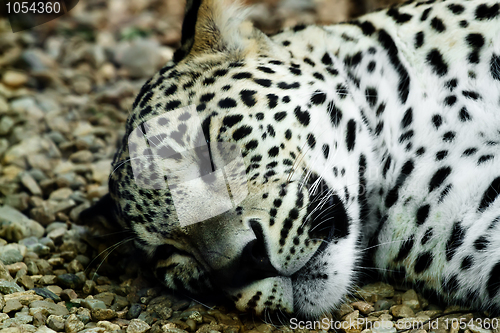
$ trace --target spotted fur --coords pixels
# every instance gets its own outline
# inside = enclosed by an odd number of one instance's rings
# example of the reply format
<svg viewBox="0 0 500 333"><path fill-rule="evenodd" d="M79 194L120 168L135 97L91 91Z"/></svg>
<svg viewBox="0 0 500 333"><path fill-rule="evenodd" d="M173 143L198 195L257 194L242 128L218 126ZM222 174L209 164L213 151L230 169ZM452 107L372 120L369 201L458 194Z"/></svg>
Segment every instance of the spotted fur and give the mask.
<svg viewBox="0 0 500 333"><path fill-rule="evenodd" d="M265 309L317 316L334 309L359 281L362 258L371 258L374 266L386 277L411 283L449 302L490 310L500 310L500 5L493 0L469 1L411 1L334 26L296 26L268 38L245 21L241 10L222 1L189 1L183 29L183 45L171 62L144 85L134 104L122 144L115 157L109 187L121 225L134 233L136 245L156 267L156 275L166 286L196 293L217 288L223 289L239 309L262 313ZM234 208L202 222L180 227L169 184L177 178L145 164L156 151L181 148L196 139L186 136L174 147L170 131L148 137L146 122L192 104L195 108L212 155L217 142L236 143L242 153L249 195ZM132 168L129 135L143 124L139 137L150 142L149 148L132 152L143 168L139 186ZM208 209L220 198L215 197L191 210L194 217ZM211 184L200 181L197 193L205 193ZM181 116L173 120L178 128L184 126ZM187 201L194 193L182 193Z"/></svg>

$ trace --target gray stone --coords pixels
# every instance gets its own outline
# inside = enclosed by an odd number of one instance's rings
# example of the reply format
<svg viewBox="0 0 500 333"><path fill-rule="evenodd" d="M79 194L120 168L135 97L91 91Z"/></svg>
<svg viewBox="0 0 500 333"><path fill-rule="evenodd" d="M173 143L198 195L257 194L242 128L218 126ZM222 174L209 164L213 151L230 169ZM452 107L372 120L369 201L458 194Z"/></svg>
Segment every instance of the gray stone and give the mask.
<svg viewBox="0 0 500 333"><path fill-rule="evenodd" d="M74 192L69 188L65 187L56 190L51 193L49 197L50 200L61 201L69 199L70 195Z"/></svg>
<svg viewBox="0 0 500 333"><path fill-rule="evenodd" d="M110 159L105 159L107 160L102 160L92 164L91 167L93 180L101 184L105 184L107 182L111 169L111 164L112 160Z"/></svg>
<svg viewBox="0 0 500 333"><path fill-rule="evenodd" d="M49 328L55 331L60 332L64 331L65 327L65 321L63 317L58 315L50 315L47 319L46 324Z"/></svg>
<svg viewBox="0 0 500 333"><path fill-rule="evenodd" d="M20 193L10 194L6 196L4 200L4 204L10 206L19 211L23 211L29 208L29 196L26 192L22 192Z"/></svg>
<svg viewBox="0 0 500 333"><path fill-rule="evenodd" d="M81 150L70 155L69 158L73 163L90 163L93 161L94 157L92 153L88 150Z"/></svg>
<svg viewBox="0 0 500 333"><path fill-rule="evenodd" d="M44 298L52 299L55 302L60 302L61 300L61 298L53 292L49 290L46 288L34 288L33 290L35 291L37 295L41 296Z"/></svg>
<svg viewBox="0 0 500 333"><path fill-rule="evenodd" d="M407 291L402 295L402 304L407 306L411 308L411 309L415 311L419 311L421 309L421 305L420 305L417 293L412 289L411 289Z"/></svg>
<svg viewBox="0 0 500 333"><path fill-rule="evenodd" d="M33 301L38 300L42 300L43 298L35 293L35 291L31 290L26 291L18 292L10 294L4 296L5 300L6 301L11 300L15 300L19 301L22 305L28 305Z"/></svg>
<svg viewBox="0 0 500 333"><path fill-rule="evenodd" d="M157 70L161 59L160 54L160 48L157 41L141 39L138 39L131 42L122 42L116 47L115 60L127 70L130 76L135 78L148 77L154 74Z"/></svg>
<svg viewBox="0 0 500 333"><path fill-rule="evenodd" d="M11 130L15 124L15 120L8 116L4 116L0 121L0 135L7 135Z"/></svg>
<svg viewBox="0 0 500 333"><path fill-rule="evenodd" d="M46 301L34 301L29 304L30 308L30 310L34 308L38 308L45 309L50 314L63 316L69 314L69 313L65 306L60 305L56 304Z"/></svg>
<svg viewBox="0 0 500 333"><path fill-rule="evenodd" d="M81 306L82 306L91 310L98 309L106 309L106 305L102 300L96 299L85 299L81 302Z"/></svg>
<svg viewBox="0 0 500 333"><path fill-rule="evenodd" d="M12 276L11 276L9 271L7 267L0 261L0 280L11 281L13 280Z"/></svg>
<svg viewBox="0 0 500 333"><path fill-rule="evenodd" d="M47 327L48 326L43 325L39 327L38 328L35 333L56 333L56 331Z"/></svg>
<svg viewBox="0 0 500 333"><path fill-rule="evenodd" d="M5 265L9 265L14 263L21 262L23 259L23 255L17 250L13 249L9 249L5 251L3 251L0 255L0 261L2 261Z"/></svg>
<svg viewBox="0 0 500 333"><path fill-rule="evenodd" d="M127 319L133 319L138 318L142 311L142 308L140 304L136 303L132 304L127 314Z"/></svg>
<svg viewBox="0 0 500 333"><path fill-rule="evenodd" d="M4 294L4 295L13 293L17 292L21 292L24 291L22 287L19 286L15 283L10 281L0 280L0 293Z"/></svg>
<svg viewBox="0 0 500 333"><path fill-rule="evenodd" d="M20 175L20 179L22 184L34 195L38 196L42 196L42 191L40 187L33 177L32 177L30 173L26 172L22 172Z"/></svg>
<svg viewBox="0 0 500 333"><path fill-rule="evenodd" d="M115 311L111 309L102 309L98 308L91 311L93 321L110 320L116 318L116 316L117 316Z"/></svg>
<svg viewBox="0 0 500 333"><path fill-rule="evenodd" d="M16 242L22 239L33 236L37 238L42 237L45 231L42 225L35 221L30 219L23 214L12 207L5 205L0 207L0 237L10 241Z"/></svg>
<svg viewBox="0 0 500 333"><path fill-rule="evenodd" d="M407 306L405 305L396 305L392 307L391 306L390 312L391 310L392 315L397 318L414 317L415 315L413 310Z"/></svg>
<svg viewBox="0 0 500 333"><path fill-rule="evenodd" d="M33 316L30 315L22 312L19 312L15 314L15 319L21 324L29 324L33 322Z"/></svg>
<svg viewBox="0 0 500 333"><path fill-rule="evenodd" d="M14 300L10 300L6 301L4 308L3 306L3 311L4 313L8 313L12 311L17 311L21 309L23 307L21 303L17 300L13 299Z"/></svg>
<svg viewBox="0 0 500 333"><path fill-rule="evenodd" d="M54 243L59 244L62 242L64 236L67 232L67 227L62 227L55 229L48 233L47 235Z"/></svg>
<svg viewBox="0 0 500 333"><path fill-rule="evenodd" d="M127 333L144 333L150 329L151 328L150 325L149 325L143 321L138 319L132 319L129 324L126 330Z"/></svg>
<svg viewBox="0 0 500 333"><path fill-rule="evenodd" d="M66 319L65 324L65 329L66 333L75 333L84 329L85 327L84 323L74 314L72 314Z"/></svg>
<svg viewBox="0 0 500 333"><path fill-rule="evenodd" d="M67 273L69 274L63 274L58 276L58 282L59 284L67 289L80 289L83 284L82 280L77 276L74 274Z"/></svg>

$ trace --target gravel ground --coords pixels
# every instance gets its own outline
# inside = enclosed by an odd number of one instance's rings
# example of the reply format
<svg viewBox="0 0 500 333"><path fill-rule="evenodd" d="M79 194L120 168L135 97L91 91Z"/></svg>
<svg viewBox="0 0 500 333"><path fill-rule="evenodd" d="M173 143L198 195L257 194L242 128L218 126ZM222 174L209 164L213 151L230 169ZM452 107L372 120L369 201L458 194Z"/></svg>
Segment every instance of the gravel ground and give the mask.
<svg viewBox="0 0 500 333"><path fill-rule="evenodd" d="M26 32L12 34L7 20L0 21L0 332L101 332L108 331L134 333L153 332L234 333L248 331L257 333L288 332L300 323L281 319L281 323L289 325L274 324L212 301L203 304L180 295L173 295L164 289L135 261L127 246L119 246L120 235L96 227L92 229L73 223L80 212L106 193L110 163L134 97L145 80L152 75L170 58L179 41L183 9L178 0L107 0L87 0L82 2L69 15ZM347 333L393 333L406 327L419 327L419 332L452 333L500 333L500 329L486 331L485 317L463 310L423 325L417 325L437 315L461 309L454 307L444 308L431 304L413 290L377 283L364 287L336 313L323 318L323 324L335 318L329 325L311 327L314 332L325 331L330 324ZM357 10L346 1L246 1L253 4L251 16L259 27L269 32L301 22L329 23L345 19ZM482 319L475 324L451 328L451 318ZM366 7L375 6L372 0ZM314 324L305 322L300 327Z"/></svg>

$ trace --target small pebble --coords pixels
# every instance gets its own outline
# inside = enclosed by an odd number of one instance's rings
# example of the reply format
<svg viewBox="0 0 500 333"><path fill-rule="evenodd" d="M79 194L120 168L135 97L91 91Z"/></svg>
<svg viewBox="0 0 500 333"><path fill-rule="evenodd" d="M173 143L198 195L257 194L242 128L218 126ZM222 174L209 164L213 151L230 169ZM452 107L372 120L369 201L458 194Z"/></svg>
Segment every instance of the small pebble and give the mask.
<svg viewBox="0 0 500 333"><path fill-rule="evenodd" d="M58 276L58 283L62 286L66 288L73 289L80 289L82 285L82 280L74 274L63 274Z"/></svg>
<svg viewBox="0 0 500 333"><path fill-rule="evenodd" d="M54 315L50 315L47 319L46 324L49 328L55 331L59 332L64 331L65 327L65 321L63 317L62 316Z"/></svg>
<svg viewBox="0 0 500 333"><path fill-rule="evenodd" d="M33 289L36 293L44 298L52 299L54 302L58 302L61 301L61 298L56 294L48 289L47 290L48 286L47 288L35 288Z"/></svg>
<svg viewBox="0 0 500 333"><path fill-rule="evenodd" d="M65 331L67 333L75 333L79 331L84 329L85 325L75 314L71 314L66 320L64 325Z"/></svg>
<svg viewBox="0 0 500 333"><path fill-rule="evenodd" d="M28 76L24 73L16 71L9 70L4 73L4 74L2 78L2 82L8 86L9 86L13 88L18 88L24 85L28 82Z"/></svg>
<svg viewBox="0 0 500 333"><path fill-rule="evenodd" d="M8 313L12 311L17 311L21 309L23 307L19 300L13 299L9 300L7 300L4 307L3 306L3 311L4 313Z"/></svg>
<svg viewBox="0 0 500 333"><path fill-rule="evenodd" d="M414 312L412 309L405 305L396 305L392 307L391 306L390 312L391 310L392 315L397 318L414 317Z"/></svg>
<svg viewBox="0 0 500 333"><path fill-rule="evenodd" d="M138 319L132 319L129 324L126 330L127 333L143 333L147 331L152 327L143 321Z"/></svg>

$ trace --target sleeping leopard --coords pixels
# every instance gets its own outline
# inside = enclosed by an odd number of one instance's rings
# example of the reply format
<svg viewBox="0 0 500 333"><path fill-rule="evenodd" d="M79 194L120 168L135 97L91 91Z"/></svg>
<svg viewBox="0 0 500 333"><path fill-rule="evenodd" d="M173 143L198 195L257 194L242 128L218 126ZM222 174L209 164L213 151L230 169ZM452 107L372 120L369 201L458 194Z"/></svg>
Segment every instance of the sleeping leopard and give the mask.
<svg viewBox="0 0 500 333"><path fill-rule="evenodd" d="M239 310L256 312L275 311L317 317L334 310L353 291L369 267L388 280L404 282L447 302L499 313L500 301L500 3L490 0L411 1L340 24L329 26L294 26L268 37L245 20L246 10L237 4L216 0L188 0L182 31L182 45L169 63L144 85L134 103L122 143L115 156L109 182L109 194L100 201L115 215L121 227L133 233L134 244L154 266L155 274L166 287L195 294L222 289Z"/></svg>

